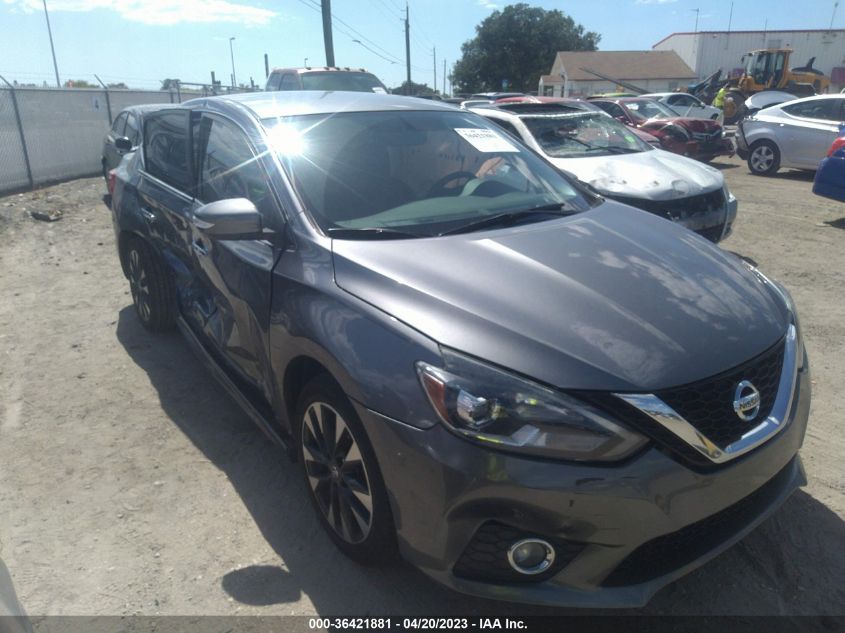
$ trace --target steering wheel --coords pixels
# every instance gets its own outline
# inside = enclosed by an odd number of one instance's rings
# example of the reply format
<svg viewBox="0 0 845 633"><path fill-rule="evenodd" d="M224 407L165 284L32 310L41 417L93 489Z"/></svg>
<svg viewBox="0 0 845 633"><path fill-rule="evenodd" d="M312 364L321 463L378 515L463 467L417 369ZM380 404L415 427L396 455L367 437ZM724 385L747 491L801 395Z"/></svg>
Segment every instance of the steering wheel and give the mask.
<svg viewBox="0 0 845 633"><path fill-rule="evenodd" d="M221 199L238 198L249 198L249 190L243 179L237 174L231 171L225 171L219 168L214 168L209 171L209 180L215 183L212 186Z"/></svg>
<svg viewBox="0 0 845 633"><path fill-rule="evenodd" d="M438 197L452 193L458 188L454 187L447 188L446 185L454 181L466 180L468 182L476 178L474 173L467 171L460 170L448 174L436 181L430 188L428 193L428 197Z"/></svg>

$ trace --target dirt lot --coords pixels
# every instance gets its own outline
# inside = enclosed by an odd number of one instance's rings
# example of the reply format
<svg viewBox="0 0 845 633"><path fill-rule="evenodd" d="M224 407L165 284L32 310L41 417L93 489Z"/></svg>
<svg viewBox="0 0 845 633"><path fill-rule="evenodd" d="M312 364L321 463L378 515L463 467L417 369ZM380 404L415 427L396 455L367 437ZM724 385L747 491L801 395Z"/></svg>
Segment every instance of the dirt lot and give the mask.
<svg viewBox="0 0 845 633"><path fill-rule="evenodd" d="M109 213L102 201L102 179L88 179L0 199L0 558L8 565L24 607L32 614L358 614L539 613L537 608L497 604L453 594L404 565L385 570L363 569L343 558L318 528L294 466L260 434L207 374L177 334L158 337L147 334L139 325L116 257ZM845 413L839 404L845 370L845 205L811 196L809 176L790 171L773 178L753 178L738 158L719 164L740 201L738 225L724 247L750 257L792 290L799 308L814 375L814 403L803 454L810 484L737 547L658 594L644 612L666 614L842 614L845 603L845 479L843 468ZM65 217L54 223L34 221L29 211L62 208Z"/></svg>

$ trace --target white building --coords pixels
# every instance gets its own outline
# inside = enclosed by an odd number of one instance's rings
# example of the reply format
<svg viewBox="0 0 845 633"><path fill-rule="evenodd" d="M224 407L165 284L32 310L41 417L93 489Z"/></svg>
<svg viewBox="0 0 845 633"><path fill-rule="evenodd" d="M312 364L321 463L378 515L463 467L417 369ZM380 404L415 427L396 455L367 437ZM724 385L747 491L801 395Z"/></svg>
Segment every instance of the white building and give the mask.
<svg viewBox="0 0 845 633"><path fill-rule="evenodd" d="M790 67L803 67L811 57L816 57L813 66L831 78L830 92L838 92L845 84L845 29L826 30L733 31L706 31L673 33L651 47L656 51L675 51L701 80L721 68L725 75L739 75L742 69L741 57L750 50L765 48L793 48L789 63Z"/></svg>
<svg viewBox="0 0 845 633"><path fill-rule="evenodd" d="M684 87L695 78L695 73L674 51L564 51L557 53L550 74L540 77L538 95L545 96L583 97L602 93L628 91L625 87L612 81L604 80L589 71L641 87L649 92L662 92Z"/></svg>

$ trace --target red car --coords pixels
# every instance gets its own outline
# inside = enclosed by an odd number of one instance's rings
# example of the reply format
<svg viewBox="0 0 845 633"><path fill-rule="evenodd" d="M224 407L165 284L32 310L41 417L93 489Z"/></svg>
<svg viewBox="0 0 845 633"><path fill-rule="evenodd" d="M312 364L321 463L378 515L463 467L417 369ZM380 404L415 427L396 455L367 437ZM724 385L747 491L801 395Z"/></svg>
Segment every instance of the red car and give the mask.
<svg viewBox="0 0 845 633"><path fill-rule="evenodd" d="M618 120L632 127L646 132L658 138L663 149L707 162L718 156L732 156L736 151L731 139L724 138L723 128L717 121L697 118L679 117L676 112L659 102L648 98L627 97L612 99L591 99L589 102L597 106Z"/></svg>
<svg viewBox="0 0 845 633"><path fill-rule="evenodd" d="M493 102L495 106L503 106L507 107L510 104L533 104L576 103L588 109L604 109L593 105L593 101L583 101L579 99L574 99L555 97L525 95L525 96L501 98ZM634 126L632 132L641 140L655 147L662 148L663 146L659 138L647 131Z"/></svg>

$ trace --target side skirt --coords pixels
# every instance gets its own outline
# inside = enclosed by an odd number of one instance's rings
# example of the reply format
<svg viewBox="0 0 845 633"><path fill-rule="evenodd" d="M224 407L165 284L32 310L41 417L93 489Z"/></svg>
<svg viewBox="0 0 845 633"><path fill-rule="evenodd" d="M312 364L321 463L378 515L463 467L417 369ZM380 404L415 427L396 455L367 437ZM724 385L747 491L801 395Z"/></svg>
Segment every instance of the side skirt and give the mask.
<svg viewBox="0 0 845 633"><path fill-rule="evenodd" d="M284 448L289 457L293 458L293 452L287 440L275 429L273 425L253 404L250 400L222 368L204 346L181 316L177 318L178 328L194 353L202 362L214 377L226 390L229 394L247 414L259 428L270 440Z"/></svg>

